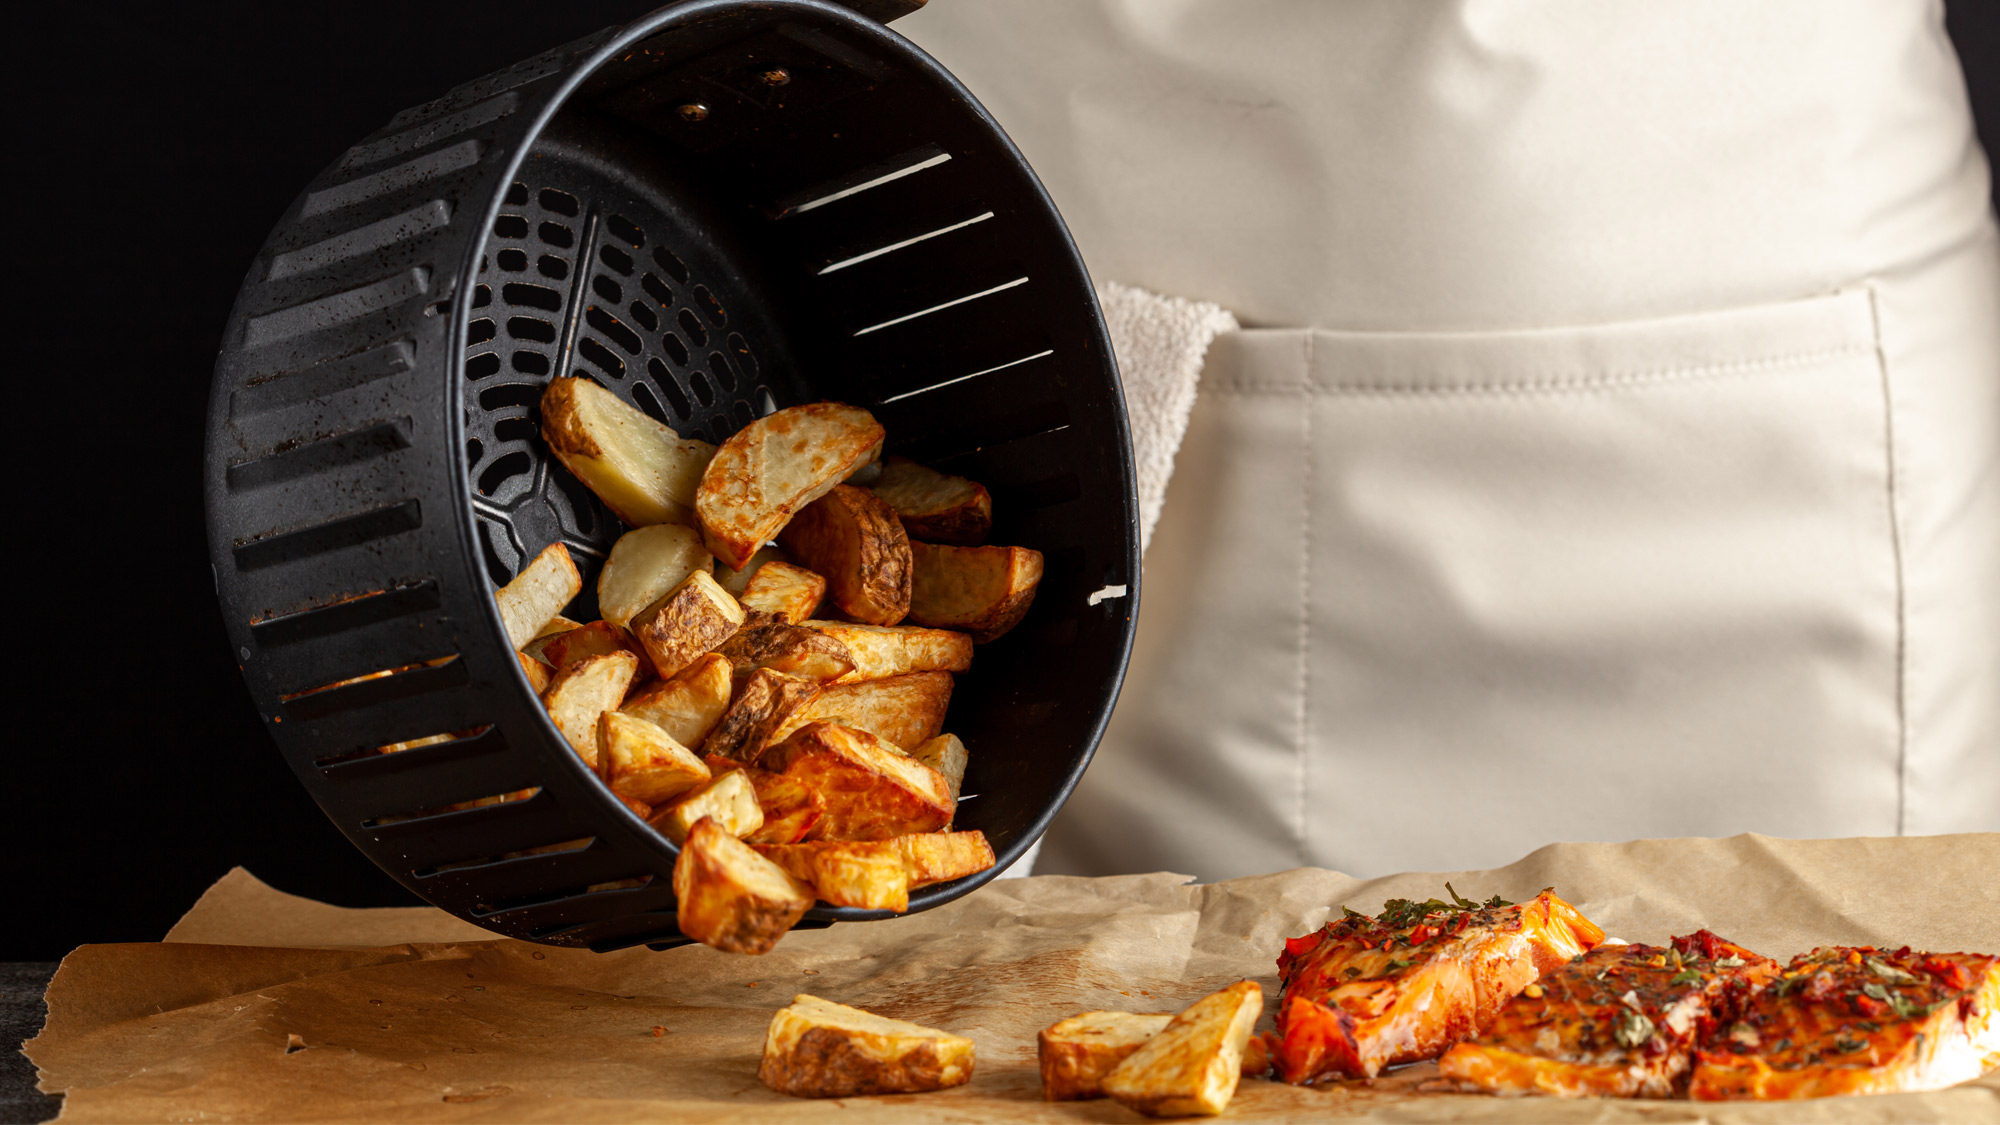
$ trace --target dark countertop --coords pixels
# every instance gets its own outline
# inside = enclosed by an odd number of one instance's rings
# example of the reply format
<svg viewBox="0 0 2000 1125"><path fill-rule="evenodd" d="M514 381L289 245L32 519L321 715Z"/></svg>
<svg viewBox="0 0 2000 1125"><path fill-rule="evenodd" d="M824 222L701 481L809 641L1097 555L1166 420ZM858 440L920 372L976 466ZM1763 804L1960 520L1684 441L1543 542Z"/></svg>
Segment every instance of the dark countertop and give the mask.
<svg viewBox="0 0 2000 1125"><path fill-rule="evenodd" d="M6 1045L0 1052L0 1123L39 1123L55 1118L62 1104L61 1096L42 1094L35 1088L36 1069L19 1050L19 1044L39 1033L47 1016L43 996L58 964L54 962L0 962L0 1041Z"/></svg>

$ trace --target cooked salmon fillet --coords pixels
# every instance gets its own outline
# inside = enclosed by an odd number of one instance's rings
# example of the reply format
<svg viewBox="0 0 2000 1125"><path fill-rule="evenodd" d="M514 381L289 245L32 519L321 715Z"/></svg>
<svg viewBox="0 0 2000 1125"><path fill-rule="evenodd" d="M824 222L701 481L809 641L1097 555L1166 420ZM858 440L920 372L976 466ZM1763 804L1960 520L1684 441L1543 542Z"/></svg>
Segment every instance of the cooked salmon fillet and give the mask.
<svg viewBox="0 0 2000 1125"><path fill-rule="evenodd" d="M1453 902L1392 900L1374 917L1349 910L1316 933L1289 940L1278 962L1282 984L1274 1062L1284 1080L1300 1084L1323 1076L1374 1077L1386 1066L1433 1058L1457 1042L1485 1030L1504 1004L1540 975L1600 944L1604 932L1550 890L1519 906L1495 898L1482 905L1453 895Z"/></svg>
<svg viewBox="0 0 2000 1125"><path fill-rule="evenodd" d="M1749 999L1740 1015L1696 1052L1689 1096L1707 1100L1743 1098L1782 1099L1937 1089L1974 1078L2000 1062L2000 957L1984 954L1887 951L1865 946L1820 948L1794 958L1771 985Z"/></svg>
<svg viewBox="0 0 2000 1125"><path fill-rule="evenodd" d="M1498 1094L1538 1093L1567 1097L1674 1097L1685 1085L1697 1038L1735 1016L1750 992L1779 973L1779 964L1703 930L1662 947L1640 944L1605 944L1542 976L1506 1006L1485 1034L1452 1047L1439 1061L1441 1075Z"/></svg>

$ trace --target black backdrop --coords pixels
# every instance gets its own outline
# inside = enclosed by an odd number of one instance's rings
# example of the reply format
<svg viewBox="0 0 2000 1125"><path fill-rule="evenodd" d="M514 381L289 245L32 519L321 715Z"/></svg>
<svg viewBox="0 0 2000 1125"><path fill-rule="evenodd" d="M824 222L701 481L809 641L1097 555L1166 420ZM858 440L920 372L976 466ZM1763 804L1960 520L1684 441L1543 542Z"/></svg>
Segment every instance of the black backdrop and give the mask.
<svg viewBox="0 0 2000 1125"><path fill-rule="evenodd" d="M212 596L199 487L205 403L214 350L237 287L263 237L303 184L330 160L392 115L457 83L649 9L647 1L347 0L339 5L267 4L239 11L158 5L49 5L10 31L14 115L7 176L15 256L6 326L12 363L12 448L23 512L13 521L9 645L16 652L0 796L9 908L0 935L0 960L54 960L81 942L153 940L221 873L240 863L281 888L354 906L413 901L342 839L304 794L269 743L235 671ZM1994 0L1953 0L1952 23L1990 151L2000 151L2000 25Z"/></svg>

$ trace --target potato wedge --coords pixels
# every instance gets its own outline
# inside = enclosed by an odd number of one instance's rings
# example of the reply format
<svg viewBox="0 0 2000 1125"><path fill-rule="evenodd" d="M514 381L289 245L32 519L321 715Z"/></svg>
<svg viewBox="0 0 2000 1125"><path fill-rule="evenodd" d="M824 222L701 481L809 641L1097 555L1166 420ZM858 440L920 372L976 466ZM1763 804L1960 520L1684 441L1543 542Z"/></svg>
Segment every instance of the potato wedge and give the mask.
<svg viewBox="0 0 2000 1125"><path fill-rule="evenodd" d="M958 547L915 543L912 547L915 569L909 618L916 624L965 631L978 643L988 643L1012 629L1028 612L1043 572L1043 557L1039 551L1018 547Z"/></svg>
<svg viewBox="0 0 2000 1125"><path fill-rule="evenodd" d="M1225 1109L1237 1088L1247 1041L1263 1006L1262 990L1256 983L1245 979L1193 1003L1104 1077L1101 1085L1106 1094L1127 1107L1150 1116L1218 1115Z"/></svg>
<svg viewBox="0 0 2000 1125"><path fill-rule="evenodd" d="M748 836L762 827L763 819L753 786L740 770L713 777L666 803L655 807L649 823L664 836L678 844L684 843L697 822L707 817L737 838Z"/></svg>
<svg viewBox="0 0 2000 1125"><path fill-rule="evenodd" d="M933 543L969 546L982 544L991 527L991 496L983 486L964 478L947 475L899 456L884 458L881 473L869 487L896 511L909 537Z"/></svg>
<svg viewBox="0 0 2000 1125"><path fill-rule="evenodd" d="M852 671L854 660L844 644L820 631L787 623L769 614L750 609L747 623L714 651L728 658L739 676L758 668L767 668L822 683L834 681Z"/></svg>
<svg viewBox="0 0 2000 1125"><path fill-rule="evenodd" d="M766 753L766 766L809 784L818 792L827 809L818 831L823 840L887 840L904 834L933 832L949 823L956 807L942 774L905 756L870 733L827 722L813 722Z"/></svg>
<svg viewBox="0 0 2000 1125"><path fill-rule="evenodd" d="M702 744L701 752L730 758L745 764L756 763L779 729L799 710L810 703L821 692L818 682L768 669L756 669L746 678L730 706Z"/></svg>
<svg viewBox="0 0 2000 1125"><path fill-rule="evenodd" d="M746 609L769 613L790 624L799 624L814 616L826 595L827 581L819 574L795 564L774 560L759 568L746 583L739 597Z"/></svg>
<svg viewBox="0 0 2000 1125"><path fill-rule="evenodd" d="M972 638L966 633L915 626L882 626L826 620L809 620L804 624L842 642L853 656L856 667L838 682L850 683L928 671L964 672L970 668L974 650Z"/></svg>
<svg viewBox="0 0 2000 1125"><path fill-rule="evenodd" d="M862 682L828 686L775 732L772 741L782 741L810 722L829 721L872 733L898 749L918 746L941 733L953 688L952 675L944 672L923 672Z"/></svg>
<svg viewBox="0 0 2000 1125"><path fill-rule="evenodd" d="M645 802L637 799L614 791L614 797L637 816L643 820L649 819L652 813L652 806Z"/></svg>
<svg viewBox="0 0 2000 1125"><path fill-rule="evenodd" d="M688 828L673 874L673 887L677 900L677 923L682 934L722 951L750 954L766 954L815 902L812 890L757 853L712 818L701 818Z"/></svg>
<svg viewBox="0 0 2000 1125"><path fill-rule="evenodd" d="M714 561L695 529L678 524L657 524L629 530L613 544L597 579L598 604L603 619L629 629L631 619L686 580L696 570L711 570Z"/></svg>
<svg viewBox="0 0 2000 1125"><path fill-rule="evenodd" d="M744 767L730 759L718 757L712 760L724 770L739 769L750 780L764 817L764 823L758 830L743 837L747 843L773 845L795 844L812 838L824 816L826 804L812 787L796 779L754 767Z"/></svg>
<svg viewBox="0 0 2000 1125"><path fill-rule="evenodd" d="M901 836L895 841L902 853L911 890L976 874L992 867L996 861L995 853L981 830L960 832L945 831Z"/></svg>
<svg viewBox="0 0 2000 1125"><path fill-rule="evenodd" d="M802 565L827 579L827 599L849 618L871 624L893 625L905 618L911 605L912 547L893 510L868 490L842 485L800 510L778 536L780 545Z"/></svg>
<svg viewBox="0 0 2000 1125"><path fill-rule="evenodd" d="M743 427L723 443L704 471L694 503L708 548L726 565L740 570L758 549L776 537L798 511L824 495L846 477L878 456L885 431L867 411L840 403L820 402L776 411Z"/></svg>
<svg viewBox="0 0 2000 1125"><path fill-rule="evenodd" d="M1044 1098L1049 1101L1078 1100L1103 1097L1102 1080L1109 1072L1172 1021L1173 1013L1133 1013L1118 1011L1089 1011L1061 1021L1041 1031L1038 1036L1038 1055Z"/></svg>
<svg viewBox="0 0 2000 1125"><path fill-rule="evenodd" d="M714 566L714 576L722 586L740 599L749 582L764 564L775 561L790 561L781 549L773 545L767 545L758 549L752 557L740 568L733 568L719 561Z"/></svg>
<svg viewBox="0 0 2000 1125"><path fill-rule="evenodd" d="M635 655L623 650L579 659L556 676L543 698L553 722L579 756L595 771L599 768L600 757L598 717L606 711L617 709L638 670L639 661Z"/></svg>
<svg viewBox="0 0 2000 1125"><path fill-rule="evenodd" d="M732 665L728 658L713 652L699 657L674 678L647 687L626 699L620 710L653 723L682 745L690 748L699 747L729 706L733 690Z"/></svg>
<svg viewBox="0 0 2000 1125"><path fill-rule="evenodd" d="M581 577L565 545L558 541L546 547L519 573L494 594L512 649L521 649L537 636L582 589Z"/></svg>
<svg viewBox="0 0 2000 1125"><path fill-rule="evenodd" d="M642 718L621 711L607 710L599 717L600 774L614 793L653 806L674 798L711 779L710 770L698 757L658 726Z"/></svg>
<svg viewBox="0 0 2000 1125"><path fill-rule="evenodd" d="M580 659L620 651L627 651L639 656L639 646L625 629L609 621L597 621L541 640L541 658L558 673ZM641 664L642 673L650 670Z"/></svg>
<svg viewBox="0 0 2000 1125"><path fill-rule="evenodd" d="M842 841L821 840L804 843L758 846L757 851L812 887L820 900L833 905L906 912L908 908L909 880L900 849L895 841Z"/></svg>
<svg viewBox="0 0 2000 1125"><path fill-rule="evenodd" d="M944 734L923 742L910 752L911 757L936 770L946 778L952 796L956 801L961 795L964 774L969 761L969 753L961 740L956 735Z"/></svg>
<svg viewBox="0 0 2000 1125"><path fill-rule="evenodd" d="M963 1085L972 1077L975 1053L973 1040L905 1021L889 1019L807 994L798 994L791 1005L775 1013L768 1029L758 1075L760 1082L778 1092L801 1097L842 1097L927 1091Z"/></svg>
<svg viewBox="0 0 2000 1125"><path fill-rule="evenodd" d="M542 661L523 652L517 652L517 659L533 690L539 695L546 691L553 678L553 669Z"/></svg>
<svg viewBox="0 0 2000 1125"><path fill-rule="evenodd" d="M667 594L632 619L632 634L662 680L674 677L703 655L728 639L746 621L742 606L716 583L708 571L696 570Z"/></svg>
<svg viewBox="0 0 2000 1125"><path fill-rule="evenodd" d="M692 523L695 494L716 447L683 437L587 378L563 377L551 381L540 400L541 434L555 457L605 503L620 520L634 528L669 522Z"/></svg>

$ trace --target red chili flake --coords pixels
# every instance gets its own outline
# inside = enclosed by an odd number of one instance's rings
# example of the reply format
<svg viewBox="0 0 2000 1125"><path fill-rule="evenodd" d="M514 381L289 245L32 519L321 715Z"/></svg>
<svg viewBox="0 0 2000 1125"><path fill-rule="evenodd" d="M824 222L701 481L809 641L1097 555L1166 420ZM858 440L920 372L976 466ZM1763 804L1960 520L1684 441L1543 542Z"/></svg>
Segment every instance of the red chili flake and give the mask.
<svg viewBox="0 0 2000 1125"><path fill-rule="evenodd" d="M1439 928L1432 925L1424 924L1413 928L1406 942L1412 946L1420 945L1437 936L1440 932Z"/></svg>
<svg viewBox="0 0 2000 1125"><path fill-rule="evenodd" d="M1863 994L1857 993L1851 997L1854 1009L1861 1015L1867 1018L1875 1018L1885 1014L1890 1010L1889 1005Z"/></svg>
<svg viewBox="0 0 2000 1125"><path fill-rule="evenodd" d="M1964 989L1970 986L1970 975L1962 964L1939 957L1925 957L1918 965L1919 969L1936 977L1944 984L1953 989Z"/></svg>

